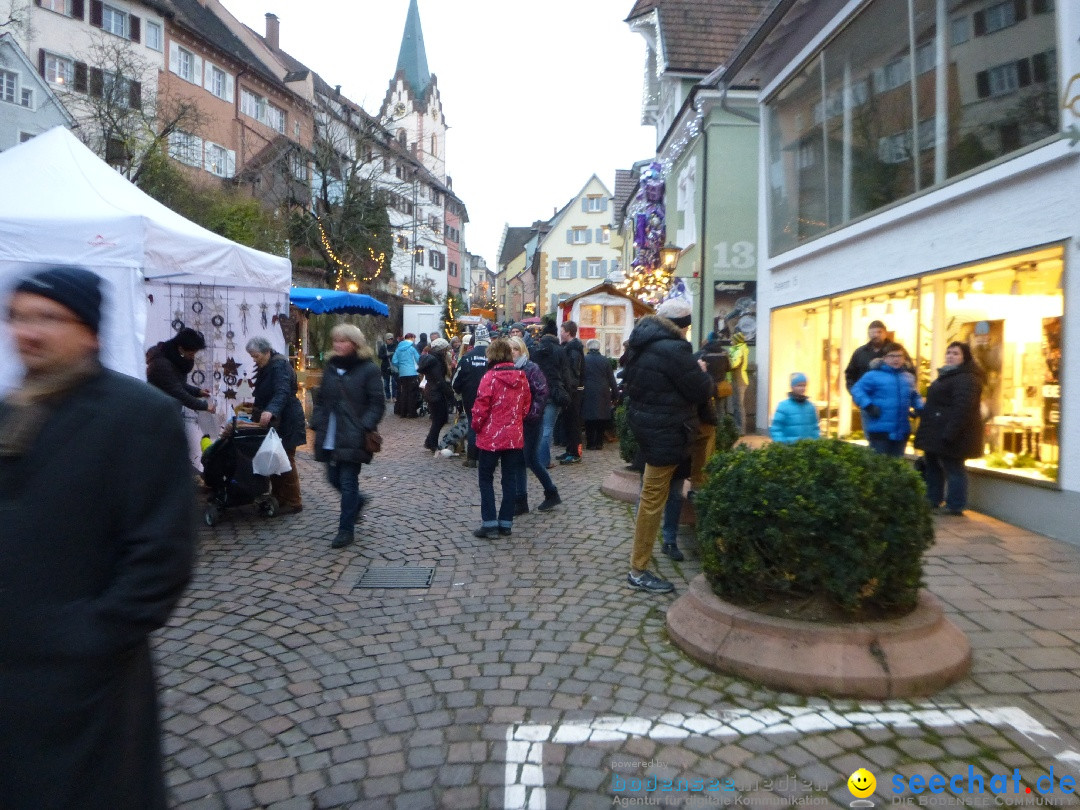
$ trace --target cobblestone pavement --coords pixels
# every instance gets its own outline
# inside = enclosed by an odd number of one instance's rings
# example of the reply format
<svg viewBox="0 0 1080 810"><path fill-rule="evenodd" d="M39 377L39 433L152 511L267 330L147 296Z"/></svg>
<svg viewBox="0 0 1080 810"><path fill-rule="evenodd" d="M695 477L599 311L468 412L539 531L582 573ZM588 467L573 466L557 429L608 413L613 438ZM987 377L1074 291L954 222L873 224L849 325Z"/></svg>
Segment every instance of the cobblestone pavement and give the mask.
<svg viewBox="0 0 1080 810"><path fill-rule="evenodd" d="M553 470L564 505L516 519L512 537L478 541L479 503L475 471L421 450L427 423L388 416L383 423L386 446L360 483L372 500L356 544L338 552L328 547L337 521L336 499L308 451L298 453L306 508L300 514L267 520L242 507L202 534L198 574L169 627L157 636L168 776L173 803L179 808L601 808L650 804L669 806L850 806L847 776L862 766L877 776L876 806L894 803L894 778L904 782L901 800L931 804L1069 803L1061 777L1080 776L1080 676L1080 549L984 517L940 518L927 567L927 582L974 644L972 675L933 699L872 705L783 694L712 673L682 654L666 638L663 615L674 597L635 592L625 585L633 517L631 506L601 496L598 485L619 462L615 445L586 454L583 463ZM424 589L355 589L367 567L434 567L433 583ZM692 553L679 565L658 555L658 569L683 591L700 566ZM939 794L906 789L909 777L963 776ZM1055 792L1039 796L1052 770ZM543 497L530 477L532 505ZM980 784L987 793L956 795Z"/></svg>

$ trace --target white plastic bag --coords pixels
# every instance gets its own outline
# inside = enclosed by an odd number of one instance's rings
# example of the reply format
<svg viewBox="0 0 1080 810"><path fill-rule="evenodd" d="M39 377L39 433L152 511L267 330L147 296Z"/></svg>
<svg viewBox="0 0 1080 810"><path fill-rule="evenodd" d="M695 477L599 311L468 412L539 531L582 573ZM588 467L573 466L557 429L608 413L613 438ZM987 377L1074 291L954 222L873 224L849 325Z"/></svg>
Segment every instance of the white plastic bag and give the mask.
<svg viewBox="0 0 1080 810"><path fill-rule="evenodd" d="M288 456L275 429L271 428L252 460L252 469L255 474L266 476L285 473L293 469Z"/></svg>

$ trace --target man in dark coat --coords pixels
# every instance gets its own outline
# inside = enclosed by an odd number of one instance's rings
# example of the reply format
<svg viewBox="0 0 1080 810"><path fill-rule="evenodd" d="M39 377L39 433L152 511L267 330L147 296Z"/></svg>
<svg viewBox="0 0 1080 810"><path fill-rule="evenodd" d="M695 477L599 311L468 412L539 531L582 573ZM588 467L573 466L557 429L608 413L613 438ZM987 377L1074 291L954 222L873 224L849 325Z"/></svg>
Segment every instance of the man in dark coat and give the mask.
<svg viewBox="0 0 1080 810"><path fill-rule="evenodd" d="M7 810L51 808L164 810L166 803L157 702L147 635L165 624L191 575L195 544L192 516L195 496L182 421L175 402L152 386L100 366L98 334L102 282L93 272L74 268L52 268L20 281L11 297L6 319L27 374L19 388L0 404L0 772L0 805Z"/></svg>
<svg viewBox="0 0 1080 810"><path fill-rule="evenodd" d="M577 324L573 321L567 320L560 326L560 338L563 350L565 374L565 383L570 400L563 411L563 428L566 450L565 454L557 460L562 464L580 463L581 459L581 411L584 393L584 348L582 343L577 337Z"/></svg>
<svg viewBox="0 0 1080 810"><path fill-rule="evenodd" d="M849 393L854 385L870 368L873 361L884 356L884 350L887 332L885 324L880 319L871 322L868 328L868 342L855 350L845 370L845 379L846 387Z"/></svg>
<svg viewBox="0 0 1080 810"><path fill-rule="evenodd" d="M673 585L646 570L652 558L652 550L662 519L671 481L677 469L690 455L693 441L699 433L698 407L708 402L714 391L714 384L702 360L694 360L692 347L683 334L692 321L690 307L680 298L662 301L654 316L645 316L637 322L630 336L623 360L625 368L623 376L628 406L629 424L644 456L645 467L635 526L634 542L628 584L636 588L658 593L673 591Z"/></svg>
<svg viewBox="0 0 1080 810"><path fill-rule="evenodd" d="M486 354L490 341L490 333L486 326L478 325L474 337L474 347L460 358L452 383L452 388L460 396L468 420L467 447L466 458L463 463L465 467L476 468L479 456L476 444L476 435L471 426L472 420L472 410L481 380L488 368Z"/></svg>
<svg viewBox="0 0 1080 810"><path fill-rule="evenodd" d="M554 466L551 459L551 444L556 422L560 411L569 403L569 395L566 388L563 350L557 336L557 329L553 321L546 321L542 329L541 337L530 351L530 359L538 365L543 372L547 382L549 397L544 409L540 441L537 455L539 462L549 469Z"/></svg>
<svg viewBox="0 0 1080 810"><path fill-rule="evenodd" d="M391 369L391 359L397 344L392 333L387 332L377 344L377 355L384 387L385 400L389 401L397 398L397 381Z"/></svg>
<svg viewBox="0 0 1080 810"><path fill-rule="evenodd" d="M179 402L181 406L197 411L216 412L215 404L209 397L209 391L189 384L186 377L193 371L196 353L207 347L202 333L184 326L175 336L152 347L146 353L147 366L146 371L147 381Z"/></svg>
<svg viewBox="0 0 1080 810"><path fill-rule="evenodd" d="M591 338L587 343L587 352L585 356L584 391L582 410L586 439L585 448L591 450L602 450L604 445L604 434L613 414L613 403L617 385L611 363L600 351L600 341Z"/></svg>

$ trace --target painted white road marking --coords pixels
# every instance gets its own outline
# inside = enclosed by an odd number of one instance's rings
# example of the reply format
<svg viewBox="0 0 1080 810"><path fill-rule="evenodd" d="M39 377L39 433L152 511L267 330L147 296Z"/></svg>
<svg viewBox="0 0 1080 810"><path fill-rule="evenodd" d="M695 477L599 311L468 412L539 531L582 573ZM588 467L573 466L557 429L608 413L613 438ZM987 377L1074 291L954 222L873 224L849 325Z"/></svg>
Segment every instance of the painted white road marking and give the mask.
<svg viewBox="0 0 1080 810"><path fill-rule="evenodd" d="M631 737L642 737L655 740L675 741L695 736L733 739L751 734L822 733L851 728L870 729L961 726L981 722L992 726L1012 728L1063 764L1080 771L1080 752L1069 749L1059 736L1018 707L982 708L927 704L928 708L907 709L867 705L854 712L840 712L812 707L780 707L776 709L750 710L739 709L698 715L664 714L654 718L608 716L585 723L570 723L558 726L526 724L512 725L507 729L504 810L546 810L546 792L543 782L543 748L545 744L568 744L621 742Z"/></svg>

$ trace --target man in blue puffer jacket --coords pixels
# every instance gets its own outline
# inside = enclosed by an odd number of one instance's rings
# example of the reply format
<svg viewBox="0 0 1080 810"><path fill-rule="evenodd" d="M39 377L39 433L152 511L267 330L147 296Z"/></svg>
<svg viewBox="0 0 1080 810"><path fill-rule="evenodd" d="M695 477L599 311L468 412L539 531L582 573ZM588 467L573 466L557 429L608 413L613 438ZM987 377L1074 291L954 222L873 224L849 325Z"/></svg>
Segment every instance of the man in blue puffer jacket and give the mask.
<svg viewBox="0 0 1080 810"><path fill-rule="evenodd" d="M816 439L820 437L819 417L816 406L806 397L807 379L805 374L797 372L791 375L791 389L788 398L779 403L770 426L770 436L774 441L784 443L793 443L802 439Z"/></svg>
<svg viewBox="0 0 1080 810"><path fill-rule="evenodd" d="M875 452L896 457L902 457L911 431L909 413L911 409L921 413L924 402L914 387L914 375L904 368L907 356L903 347L895 342L885 345L883 360L879 365L875 365L855 383L851 390L853 401L861 408L863 427L870 446Z"/></svg>

